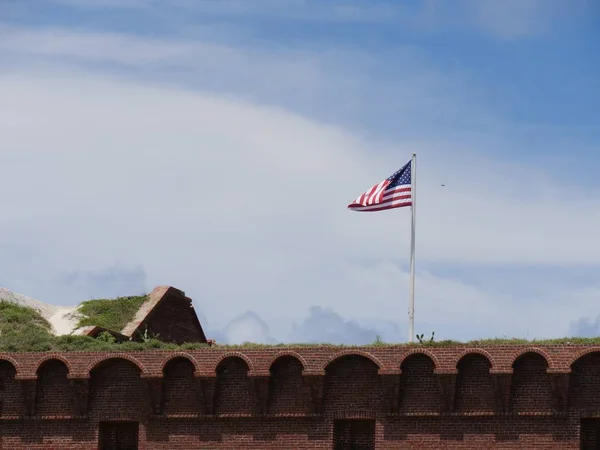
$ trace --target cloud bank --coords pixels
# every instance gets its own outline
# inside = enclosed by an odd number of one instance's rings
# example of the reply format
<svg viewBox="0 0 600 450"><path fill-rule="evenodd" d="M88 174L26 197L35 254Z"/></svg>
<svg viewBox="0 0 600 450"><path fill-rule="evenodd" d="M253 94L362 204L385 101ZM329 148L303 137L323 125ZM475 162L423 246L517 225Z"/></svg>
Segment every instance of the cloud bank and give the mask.
<svg viewBox="0 0 600 450"><path fill-rule="evenodd" d="M376 56L350 48L245 44L216 38L210 25L200 26L201 38L142 36L113 31L76 29L51 24L34 29L13 26L0 28L0 203L4 215L0 225L0 284L52 304L71 304L92 297L136 294L160 284L171 284L190 294L208 330L221 341L286 341L367 343L379 335L385 340L405 340L408 287L409 215L406 209L371 215L346 211L347 202L406 163L413 151L418 152L416 332L457 339L509 335L544 337L566 334L582 315L594 315L599 288L591 276L574 283L566 276L582 267L595 268L600 262L600 243L595 238L600 221L598 187L584 186L561 165L560 174L575 181L556 185L555 174L534 162L499 156L498 148L513 148L524 128L499 119L477 93L481 85L459 72L442 72L413 47L394 49L399 64L386 77L372 78L382 67ZM380 136L375 130L385 122L397 132ZM539 146L552 138L533 128ZM430 1L427 14L440 14L440 5ZM131 1L130 6L148 8L148 4ZM526 25L511 35L524 37ZM558 270L562 276L548 277L548 271ZM499 276L508 266L514 272Z"/></svg>
<svg viewBox="0 0 600 450"><path fill-rule="evenodd" d="M399 210L375 215L353 213L344 209L349 200L407 159L413 146L398 145L397 155L373 157L373 146L353 132L316 123L280 110L217 97L206 93L156 85L135 84L83 73L70 78L22 73L3 74L0 95L11 107L0 112L3 172L0 200L9 219L0 225L4 243L30 243L30 254L20 259L31 264L28 274L53 279L74 271L101 272L118 261L125 267L144 266L145 278L137 274L128 286L173 284L190 294L215 328L222 327L248 305L267 323L277 340L288 339L290 326L313 305L331 309L349 319L375 320L392 314L397 324L405 321L409 227L408 211ZM595 199L573 201L575 188L563 188L559 194L541 178L514 177L523 167L499 173L498 164L482 161L465 172L455 154L449 161L443 150L424 145L419 151L417 322L453 326L456 334L474 322L488 323L487 332L551 334L591 304L585 299L546 298L540 311L535 299L523 299L518 292L488 292L460 280L427 273L423 268L433 263L479 264L563 264L598 263L599 248L591 240L600 221ZM20 283L19 290L45 301L61 303L44 292L30 292L28 280L8 257L2 259L2 274ZM72 278L95 286L93 275ZM564 229L578 229L565 241ZM526 197L514 196L518 192L529 192Z"/></svg>

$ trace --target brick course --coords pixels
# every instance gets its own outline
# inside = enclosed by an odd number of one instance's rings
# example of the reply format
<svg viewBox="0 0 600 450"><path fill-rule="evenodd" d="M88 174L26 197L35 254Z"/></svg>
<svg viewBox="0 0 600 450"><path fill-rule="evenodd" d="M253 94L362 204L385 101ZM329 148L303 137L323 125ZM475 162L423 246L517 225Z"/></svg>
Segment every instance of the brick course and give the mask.
<svg viewBox="0 0 600 450"><path fill-rule="evenodd" d="M455 347L383 346L351 348L324 346L286 348L268 347L230 349L216 346L187 352L161 350L123 353L85 352L0 354L0 449L97 449L99 444L138 439L140 449L351 449L465 450L491 448L508 450L527 449L597 449L600 444L600 347L576 345L507 346L481 348Z"/></svg>

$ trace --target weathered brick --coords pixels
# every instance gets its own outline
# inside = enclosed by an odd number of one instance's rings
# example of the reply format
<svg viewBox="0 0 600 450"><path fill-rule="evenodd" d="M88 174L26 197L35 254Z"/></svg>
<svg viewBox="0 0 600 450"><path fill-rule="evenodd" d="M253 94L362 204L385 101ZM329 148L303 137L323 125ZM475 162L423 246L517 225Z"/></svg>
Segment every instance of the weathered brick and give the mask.
<svg viewBox="0 0 600 450"><path fill-rule="evenodd" d="M277 347L227 349L216 347L183 352L162 350L118 353L100 352L73 352L0 354L0 449L96 449L101 444L124 445L137 440L139 449L210 449L233 450L306 449L421 450L473 450L488 449L519 450L598 449L600 405L600 348L577 345L532 346L505 346L481 348L385 346L343 349L324 346L288 348L285 354ZM322 414L314 414L315 406L322 402Z"/></svg>

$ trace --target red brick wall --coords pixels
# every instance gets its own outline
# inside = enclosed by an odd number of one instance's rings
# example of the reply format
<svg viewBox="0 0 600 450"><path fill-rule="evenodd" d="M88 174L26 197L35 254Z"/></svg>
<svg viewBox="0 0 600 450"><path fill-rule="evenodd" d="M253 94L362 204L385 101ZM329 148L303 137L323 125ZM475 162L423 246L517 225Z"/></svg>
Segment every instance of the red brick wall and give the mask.
<svg viewBox="0 0 600 450"><path fill-rule="evenodd" d="M547 372L547 363L542 356L536 353L527 353L518 359L513 366L513 376L511 390L511 400L510 404L512 412L551 412L553 408L553 394L551 390L550 378Z"/></svg>
<svg viewBox="0 0 600 450"><path fill-rule="evenodd" d="M447 417L420 418L416 417L392 418L383 420L381 424L382 439L378 449L385 450L409 449L414 450L476 450L492 449L529 450L579 450L579 440L577 434L577 421L566 418L538 417L485 416L473 417L469 416Z"/></svg>
<svg viewBox="0 0 600 450"><path fill-rule="evenodd" d="M255 397L248 374L248 366L242 359L235 357L231 357L223 360L217 369L215 396L215 412L218 414L251 414L255 412L256 406Z"/></svg>
<svg viewBox="0 0 600 450"><path fill-rule="evenodd" d="M439 413L441 406L438 381L434 373L434 363L428 356L421 354L414 354L405 359L401 367L402 371L401 380L401 389L402 393L400 403L400 411L406 413Z"/></svg>
<svg viewBox="0 0 600 450"><path fill-rule="evenodd" d="M457 366L458 372L456 382L455 411L462 413L490 413L494 412L496 405L494 394L494 385L492 377L490 373L491 364L485 356L478 354L470 354L461 359Z"/></svg>
<svg viewBox="0 0 600 450"><path fill-rule="evenodd" d="M147 425L146 435L149 442L148 449L157 450L181 450L200 449L223 450L310 450L332 450L332 430L330 425L317 418L295 418L228 418L217 421L211 420L202 421L185 419L155 421Z"/></svg>
<svg viewBox="0 0 600 450"><path fill-rule="evenodd" d="M91 371L89 400L90 404L90 416L96 420L134 420L138 418L147 416L150 412L149 403L149 396L140 376L140 370L129 361L121 359L111 359L101 363Z"/></svg>
<svg viewBox="0 0 600 450"><path fill-rule="evenodd" d="M600 353L588 355L582 358L573 365L570 383L570 399L573 405L576 405L579 409L588 410L594 410L600 408Z"/></svg>
<svg viewBox="0 0 600 450"><path fill-rule="evenodd" d="M0 416L6 417L15 416L19 416L23 413L24 407L19 386L15 379L16 371L14 367L8 362L4 361L0 361Z"/></svg>
<svg viewBox="0 0 600 450"><path fill-rule="evenodd" d="M473 349L462 347L386 347L344 348L323 346L288 348L209 348L187 352L157 351L117 353L97 352L0 354L0 444L4 449L98 449L100 421L139 421L139 449L313 449L342 449L361 444L365 449L474 450L488 449L519 450L593 449L597 444L600 410L600 347L572 346L502 346ZM264 399L268 415L257 415ZM206 415L206 405L214 405L214 415ZM267 385L266 399L259 393ZM497 408L504 403L508 414ZM323 413L314 413L321 404Z"/></svg>
<svg viewBox="0 0 600 450"><path fill-rule="evenodd" d="M163 410L166 415L174 415L197 414L204 408L200 386L194 375L195 368L191 362L184 358L175 358L166 365L164 370L163 387Z"/></svg>
<svg viewBox="0 0 600 450"><path fill-rule="evenodd" d="M299 360L291 356L284 356L277 359L271 367L270 390L268 409L269 414L278 414L309 413L309 398L306 394L302 376L303 366Z"/></svg>
<svg viewBox="0 0 600 450"><path fill-rule="evenodd" d="M374 412L381 410L381 401L382 395L378 378L378 368L373 362L361 356L348 355L338 359L329 365L326 370L324 391L325 403L325 412L331 414L335 413Z"/></svg>
<svg viewBox="0 0 600 450"><path fill-rule="evenodd" d="M165 342L172 342L180 344L188 342L205 342L205 338L199 327L197 316L189 301L184 298L180 298L175 296L169 296L160 303L150 317L141 325L140 329L142 333L147 329L148 334L151 338L158 336L158 339ZM132 336L139 340L140 336L136 335Z"/></svg>
<svg viewBox="0 0 600 450"><path fill-rule="evenodd" d="M64 416L69 417L74 415L73 403L71 394L72 390L67 378L68 372L68 368L62 361L56 360L49 360L42 364L37 373L36 395L35 408L36 414L40 416Z"/></svg>
<svg viewBox="0 0 600 450"><path fill-rule="evenodd" d="M2 435L3 449L18 450L22 449L31 450L46 450L50 449L71 450L98 450L97 433L98 424L71 420L27 420L25 421L3 421L0 431Z"/></svg>

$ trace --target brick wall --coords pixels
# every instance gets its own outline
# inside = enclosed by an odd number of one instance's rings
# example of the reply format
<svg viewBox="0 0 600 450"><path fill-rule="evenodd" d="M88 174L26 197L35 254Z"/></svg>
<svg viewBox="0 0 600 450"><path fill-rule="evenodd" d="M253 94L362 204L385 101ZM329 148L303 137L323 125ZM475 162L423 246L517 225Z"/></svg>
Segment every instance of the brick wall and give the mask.
<svg viewBox="0 0 600 450"><path fill-rule="evenodd" d="M252 390L251 382L248 376L248 365L242 359L235 357L231 357L223 360L217 368L216 379L215 398L214 398L216 414L230 414L249 415L255 413L255 396Z"/></svg>
<svg viewBox="0 0 600 450"><path fill-rule="evenodd" d="M337 449L479 450L484 449L597 449L600 421L600 347L570 346L501 346L484 348L403 346L348 348L319 346L281 349L277 347L237 349L215 347L187 352L155 351L118 353L88 352L0 354L0 449L96 449L100 441L115 443L138 439L140 449Z"/></svg>
<svg viewBox="0 0 600 450"><path fill-rule="evenodd" d="M327 367L325 376L324 384L325 412L332 415L336 413L345 414L356 414L360 412L369 413L375 413L381 409L382 394L378 377L378 366L371 361L361 356L346 355L336 360Z"/></svg>
<svg viewBox="0 0 600 450"><path fill-rule="evenodd" d="M400 370L402 370L401 381L400 411L404 413L439 413L441 404L438 381L434 372L434 366L433 362L427 355L421 354L413 354L404 360Z"/></svg>
<svg viewBox="0 0 600 450"><path fill-rule="evenodd" d="M20 416L24 408L19 385L15 379L16 371L13 365L6 361L0 361L0 417Z"/></svg>
<svg viewBox="0 0 600 450"><path fill-rule="evenodd" d="M587 410L594 410L600 408L600 353L596 353L587 355L576 362L572 367L572 372L570 378L570 398L573 405L577 405L580 409Z"/></svg>
<svg viewBox="0 0 600 450"><path fill-rule="evenodd" d="M205 342L205 337L200 327L197 316L188 299L184 297L178 297L173 295L169 295L157 305L155 310L151 314L139 327L140 333L144 333L146 329L150 337L157 336L162 342L172 342L180 344L188 342ZM133 339L139 340L141 337L138 333L134 333Z"/></svg>
<svg viewBox="0 0 600 450"><path fill-rule="evenodd" d="M291 356L284 356L277 359L271 368L270 385L270 391L268 407L269 414L306 414L310 412L310 403L302 377L303 367L299 360Z"/></svg>
<svg viewBox="0 0 600 450"><path fill-rule="evenodd" d="M489 373L491 366L490 362L482 355L476 353L468 355L461 359L457 365L458 372L456 382L455 411L461 413L493 413L496 406L494 395L494 383Z"/></svg>
<svg viewBox="0 0 600 450"><path fill-rule="evenodd" d="M41 416L64 416L69 417L74 415L73 403L70 395L71 387L67 378L68 372L68 368L62 361L56 360L48 360L41 365L37 372L36 394L35 401L35 414Z"/></svg>
<svg viewBox="0 0 600 450"><path fill-rule="evenodd" d="M164 370L163 387L163 410L166 415L195 415L204 408L200 384L194 376L195 369L192 363L188 360L184 358L175 358L166 365Z"/></svg>
<svg viewBox="0 0 600 450"><path fill-rule="evenodd" d="M516 413L532 411L541 412L551 412L553 407L553 394L551 390L550 378L547 372L547 362L542 356L536 353L527 353L518 359L513 366L513 372L510 403L511 411Z"/></svg>

